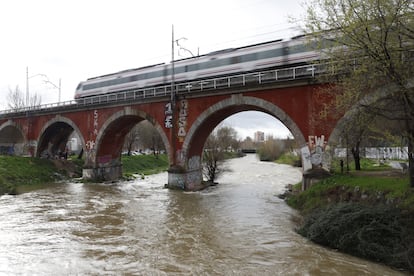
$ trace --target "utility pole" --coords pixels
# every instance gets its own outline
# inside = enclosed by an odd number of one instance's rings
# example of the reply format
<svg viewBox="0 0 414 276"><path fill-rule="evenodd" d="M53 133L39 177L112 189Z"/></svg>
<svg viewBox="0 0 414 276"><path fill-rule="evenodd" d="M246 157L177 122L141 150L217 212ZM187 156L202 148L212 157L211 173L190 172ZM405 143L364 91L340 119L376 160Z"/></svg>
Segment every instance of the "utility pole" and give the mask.
<svg viewBox="0 0 414 276"><path fill-rule="evenodd" d="M59 82L57 86L55 83L51 82L48 76L44 74L36 74L32 76L29 77L29 70L27 65L26 70L26 106L29 107L30 103L29 83L29 79L34 77L39 76L43 77L43 81L45 84L49 84L53 86L54 88L58 89L58 103L62 102L61 101L61 78L59 78Z"/></svg>
<svg viewBox="0 0 414 276"><path fill-rule="evenodd" d="M174 56L175 48L174 43L175 45L174 32L174 25L172 25L172 50L172 59L171 63L172 67L171 76L171 104L174 111L175 103L175 68L174 61L175 57Z"/></svg>
<svg viewBox="0 0 414 276"><path fill-rule="evenodd" d="M30 106L29 105L29 85L28 66L26 68L26 107Z"/></svg>
<svg viewBox="0 0 414 276"><path fill-rule="evenodd" d="M177 126L176 128L177 120L176 103L175 82L175 66L174 62L175 56L174 58L175 46L174 29L174 25L172 25L172 36L171 51L172 55L171 66L171 96L170 101L172 113L172 117L171 138L171 151L173 163L172 166L174 167L176 164L176 134Z"/></svg>
<svg viewBox="0 0 414 276"><path fill-rule="evenodd" d="M184 50L188 52L194 57L192 52L181 46L179 43L180 40L186 40L186 38L184 37L177 39L175 39L174 29L174 25L172 25L171 54L171 95L170 102L172 114L172 124L170 129L171 131L171 151L173 162L172 167L176 166L176 158L178 127L178 112L179 114L177 103L177 94L175 80L175 46L177 46Z"/></svg>

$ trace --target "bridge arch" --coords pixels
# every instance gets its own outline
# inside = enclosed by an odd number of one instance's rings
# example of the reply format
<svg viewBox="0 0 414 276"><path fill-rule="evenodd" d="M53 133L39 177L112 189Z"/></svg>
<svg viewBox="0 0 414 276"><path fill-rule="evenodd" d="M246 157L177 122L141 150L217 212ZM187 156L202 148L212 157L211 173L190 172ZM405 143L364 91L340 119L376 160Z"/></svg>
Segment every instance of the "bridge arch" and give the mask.
<svg viewBox="0 0 414 276"><path fill-rule="evenodd" d="M75 123L70 119L61 115L57 115L56 117L48 121L43 127L39 133L38 142L36 149L35 156L40 157L42 156L47 157L52 157L57 155L59 151L63 152L64 151L70 135L75 131L81 140L82 147L86 146L85 145L85 141L81 131Z"/></svg>
<svg viewBox="0 0 414 276"><path fill-rule="evenodd" d="M342 117L337 120L335 126L334 126L327 144L334 145L340 142L340 138L344 127L359 111L358 110L359 106L365 105L368 106L387 97L392 98L393 93L397 93L402 89L397 85L393 83L386 85L382 86L379 88L372 94L367 95L361 99L342 115ZM412 80L408 83L406 88L414 88L414 79L410 79Z"/></svg>
<svg viewBox="0 0 414 276"><path fill-rule="evenodd" d="M184 188L191 189L202 181L202 173L201 162L203 146L207 138L213 130L221 121L234 114L244 111L260 111L269 114L282 122L291 132L300 145L305 145L306 143L304 136L295 122L279 107L272 103L262 99L249 96L244 96L239 94L219 102L209 108L199 115L190 128L183 143L182 150L179 160L181 165L187 170L187 175L185 180L180 180L190 186Z"/></svg>
<svg viewBox="0 0 414 276"><path fill-rule="evenodd" d="M24 153L24 147L27 140L22 129L21 130L20 126L11 120L9 120L1 125L0 126L0 154L13 154L20 155Z"/></svg>
<svg viewBox="0 0 414 276"><path fill-rule="evenodd" d="M260 111L269 114L282 122L291 132L300 145L305 145L306 141L301 131L294 121L280 108L272 103L262 99L248 96L235 95L230 98L222 101L210 107L199 116L192 125L188 132L182 148L188 158L196 154L200 154L204 145L205 140L211 132L221 121L234 114L244 111Z"/></svg>
<svg viewBox="0 0 414 276"><path fill-rule="evenodd" d="M144 120L148 120L156 129L160 135L168 154L170 162L172 157L169 140L160 124L155 119L145 112L137 109L127 107L122 110L115 113L104 122L100 128L96 137L95 145L87 149L86 167L93 170L93 172L83 172L87 174L91 173L96 177L109 180L119 178L122 174L121 153L123 145L124 145L125 137L134 125Z"/></svg>

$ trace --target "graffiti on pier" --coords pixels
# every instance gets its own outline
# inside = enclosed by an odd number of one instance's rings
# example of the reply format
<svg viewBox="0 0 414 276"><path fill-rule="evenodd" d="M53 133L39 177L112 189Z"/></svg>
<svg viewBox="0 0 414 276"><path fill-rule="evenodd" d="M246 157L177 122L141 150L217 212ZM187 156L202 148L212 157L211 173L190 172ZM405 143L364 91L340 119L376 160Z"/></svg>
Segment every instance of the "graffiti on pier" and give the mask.
<svg viewBox="0 0 414 276"><path fill-rule="evenodd" d="M186 181L187 183L187 189L192 190L193 190L200 186L202 182L202 174L200 170L195 170L197 171L192 171L187 173Z"/></svg>
<svg viewBox="0 0 414 276"><path fill-rule="evenodd" d="M186 152L184 150L178 149L175 154L175 158L176 158L177 165L179 165L183 167L185 166L186 156Z"/></svg>
<svg viewBox="0 0 414 276"><path fill-rule="evenodd" d="M325 139L324 135L319 136L321 137L315 136L309 136L308 139L308 145L311 153L310 160L313 166L322 166L323 157L325 146Z"/></svg>
<svg viewBox="0 0 414 276"><path fill-rule="evenodd" d="M98 110L94 110L93 113L93 130L90 136L88 141L87 141L85 146L86 150L86 153L87 163L93 163L96 157L96 141L98 134L98 121L99 117Z"/></svg>
<svg viewBox="0 0 414 276"><path fill-rule="evenodd" d="M200 158L200 156L192 156L188 161L188 169L191 170L195 170L200 169L201 165Z"/></svg>
<svg viewBox="0 0 414 276"><path fill-rule="evenodd" d="M301 148L301 152L303 163L303 170L305 171L314 168L329 168L330 164L330 157L328 152L326 151L327 143L325 140L325 136L321 135L320 137L316 136L308 136L308 145Z"/></svg>
<svg viewBox="0 0 414 276"><path fill-rule="evenodd" d="M165 120L164 122L165 128L172 128L173 126L173 113L172 106L171 102L170 102L165 105L164 114L165 112Z"/></svg>
<svg viewBox="0 0 414 276"><path fill-rule="evenodd" d="M186 131L187 122L188 110L188 101L186 100L181 100L180 103L180 107L178 121L178 133L179 141L182 142L183 142L187 132Z"/></svg>

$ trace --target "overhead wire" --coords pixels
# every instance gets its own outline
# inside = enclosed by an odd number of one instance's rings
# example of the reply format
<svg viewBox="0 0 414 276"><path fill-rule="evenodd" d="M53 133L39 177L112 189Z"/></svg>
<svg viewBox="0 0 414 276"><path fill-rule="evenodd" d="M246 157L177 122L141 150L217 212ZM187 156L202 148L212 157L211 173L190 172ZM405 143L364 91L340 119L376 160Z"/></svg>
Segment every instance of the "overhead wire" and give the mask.
<svg viewBox="0 0 414 276"><path fill-rule="evenodd" d="M197 52L200 54L205 54L209 52L232 47L238 47L279 39L286 39L286 33L292 33L291 37L297 35L300 30L299 23L302 22L298 19L294 20L293 19L288 22L283 22L274 24L270 24L248 28L240 29L235 32L233 28L227 32L237 35L232 38L212 43L200 45ZM234 14L244 10L251 10L252 7L257 7L268 3L274 4L274 0L262 0L252 1L237 1L238 5L233 7L231 12ZM147 62L164 60L164 61L171 57L170 51L164 53L166 54L162 54L146 59ZM271 39L264 39L270 35Z"/></svg>

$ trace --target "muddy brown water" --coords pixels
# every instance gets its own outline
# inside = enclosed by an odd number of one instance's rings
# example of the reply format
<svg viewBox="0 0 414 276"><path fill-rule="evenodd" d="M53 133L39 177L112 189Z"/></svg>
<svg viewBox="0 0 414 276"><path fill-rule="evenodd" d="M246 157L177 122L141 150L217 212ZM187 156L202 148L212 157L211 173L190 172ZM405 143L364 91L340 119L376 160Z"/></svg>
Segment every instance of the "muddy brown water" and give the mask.
<svg viewBox="0 0 414 276"><path fill-rule="evenodd" d="M253 154L243 158L231 160L226 164L232 171L219 178L220 185L195 193L175 191L162 188L167 180L166 172L134 181L106 184L61 183L48 186L16 196L0 196L0 275L404 275L399 272L378 264L356 258L313 244L293 231L299 215L276 196L284 190L285 185L299 182L302 174L298 169L283 165L259 162Z"/></svg>

